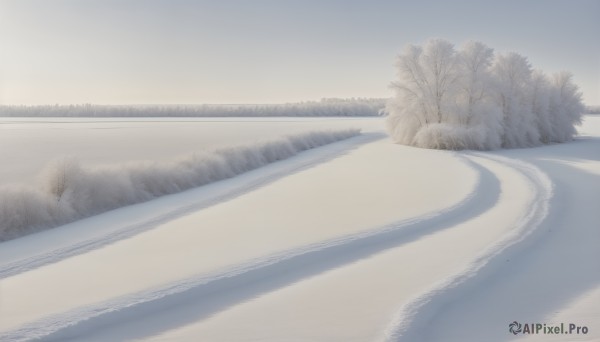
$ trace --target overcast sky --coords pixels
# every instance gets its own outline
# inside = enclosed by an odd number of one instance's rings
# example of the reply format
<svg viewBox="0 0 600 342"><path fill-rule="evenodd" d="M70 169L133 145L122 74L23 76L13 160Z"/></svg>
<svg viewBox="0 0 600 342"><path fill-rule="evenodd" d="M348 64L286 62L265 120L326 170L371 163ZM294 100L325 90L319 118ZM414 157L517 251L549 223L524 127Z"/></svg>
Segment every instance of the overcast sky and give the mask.
<svg viewBox="0 0 600 342"><path fill-rule="evenodd" d="M93 103L97 104L180 103L272 103L315 100L325 97L390 97L388 85L394 78L393 60L406 44L423 42L430 37L444 38L458 45L468 40L479 40L500 52L515 51L528 57L533 66L548 72L571 70L587 104L600 105L600 0L405 1L303 0L218 0L210 1L152 0L0 0L0 104L46 104Z"/></svg>

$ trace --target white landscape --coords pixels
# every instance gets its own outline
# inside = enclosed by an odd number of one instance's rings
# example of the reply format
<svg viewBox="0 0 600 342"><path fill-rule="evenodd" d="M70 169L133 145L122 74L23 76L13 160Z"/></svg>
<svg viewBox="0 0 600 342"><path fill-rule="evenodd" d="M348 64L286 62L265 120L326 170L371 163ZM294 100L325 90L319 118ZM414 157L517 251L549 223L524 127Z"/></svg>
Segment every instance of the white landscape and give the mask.
<svg viewBox="0 0 600 342"><path fill-rule="evenodd" d="M361 342L600 341L600 103L597 34L600 30L598 0L462 1L280 1L0 0L0 342L41 341Z"/></svg>
<svg viewBox="0 0 600 342"><path fill-rule="evenodd" d="M483 152L430 150L393 144L383 130L383 118L346 119L334 118L325 120L330 128L362 127L361 135L310 150L226 180L119 209L0 244L0 340L12 341L37 339L50 341L79 340L93 341L142 340L190 341L291 340L393 340L402 335L408 340L507 340L509 322L575 322L590 329L588 334L568 336L570 340L598 340L600 276L597 262L600 258L597 203L600 186L600 117L587 115L573 142L532 148ZM107 137L118 137L118 129L136 126L116 118L109 123L37 123L37 129L52 131L57 125L81 131L109 125L115 130L101 130ZM290 120L245 119L242 123L233 120L220 128L225 136L228 129L249 124L291 126ZM314 126L314 119L295 119L301 125ZM2 125L3 131L14 129L15 121Z"/></svg>

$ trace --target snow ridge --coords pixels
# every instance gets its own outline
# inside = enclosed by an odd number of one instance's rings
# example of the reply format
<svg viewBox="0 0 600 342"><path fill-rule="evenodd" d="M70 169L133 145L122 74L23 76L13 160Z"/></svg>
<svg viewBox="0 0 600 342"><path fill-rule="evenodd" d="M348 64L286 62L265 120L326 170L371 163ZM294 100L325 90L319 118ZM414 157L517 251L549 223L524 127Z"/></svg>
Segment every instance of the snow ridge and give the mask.
<svg viewBox="0 0 600 342"><path fill-rule="evenodd" d="M46 317L0 335L0 339L5 339L17 341L38 338L53 340L62 340L88 332L101 325L133 320L137 317L147 317L167 310L171 307L196 303L209 301L213 303L207 314L218 311L264 292L268 292L285 285L367 257L388 249L416 240L486 211L497 203L499 189L499 182L491 172L457 153L456 156L476 171L477 177L476 183L469 195L457 203L445 209L364 232L320 242L294 249L283 251L235 265L212 274L202 274L157 288L143 291ZM242 287L244 293L231 300L233 289Z"/></svg>
<svg viewBox="0 0 600 342"><path fill-rule="evenodd" d="M554 191L554 185L548 176L542 171L532 164L505 157L483 153L473 152L466 152L466 157L470 155L495 161L511 167L525 176L533 193L528 209L518 221L515 228L511 230L497 242L485 250L478 256L458 274L435 285L401 307L388 327L385 336L385 341L414 340L422 340L424 332L429 329L428 324L434 316L442 310L445 304L468 293L472 289L480 286L483 281L494 274L495 270L503 265L505 260L518 253L525 248L537 237L536 233L544 220L548 216L550 204Z"/></svg>

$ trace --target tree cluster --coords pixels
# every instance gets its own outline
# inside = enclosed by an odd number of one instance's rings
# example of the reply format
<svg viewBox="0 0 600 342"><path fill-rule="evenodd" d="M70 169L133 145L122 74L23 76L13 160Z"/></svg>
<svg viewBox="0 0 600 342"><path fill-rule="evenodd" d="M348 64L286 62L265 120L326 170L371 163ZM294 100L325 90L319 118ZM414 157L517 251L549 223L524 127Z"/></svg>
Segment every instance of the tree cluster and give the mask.
<svg viewBox="0 0 600 342"><path fill-rule="evenodd" d="M576 131L574 126L580 123L581 113L585 110L578 87L573 84L571 74L563 71L549 77L539 70L533 70L527 58L516 53L497 54L483 43L470 41L457 50L453 44L441 39L431 39L422 46L409 45L399 56L396 63L398 80L391 85L396 93L386 106L388 132L397 143L427 148L444 149L488 149L526 147L547 143L564 142L572 139Z"/></svg>

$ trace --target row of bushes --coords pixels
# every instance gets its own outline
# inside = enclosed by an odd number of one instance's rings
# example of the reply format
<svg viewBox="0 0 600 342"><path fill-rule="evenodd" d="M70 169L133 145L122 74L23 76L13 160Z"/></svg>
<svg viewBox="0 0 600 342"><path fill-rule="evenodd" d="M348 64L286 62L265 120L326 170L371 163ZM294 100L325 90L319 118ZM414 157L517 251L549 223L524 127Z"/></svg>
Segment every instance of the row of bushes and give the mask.
<svg viewBox="0 0 600 342"><path fill-rule="evenodd" d="M188 155L169 162L161 163L154 162L130 163L109 167L87 167L72 159L60 159L49 164L40 175L39 184L34 186L12 185L0 188L0 241L12 239L44 229L50 228L113 209L159 197L235 176L273 162L291 157L303 151L358 135L360 130L347 130L312 132L244 146L222 148Z"/></svg>

